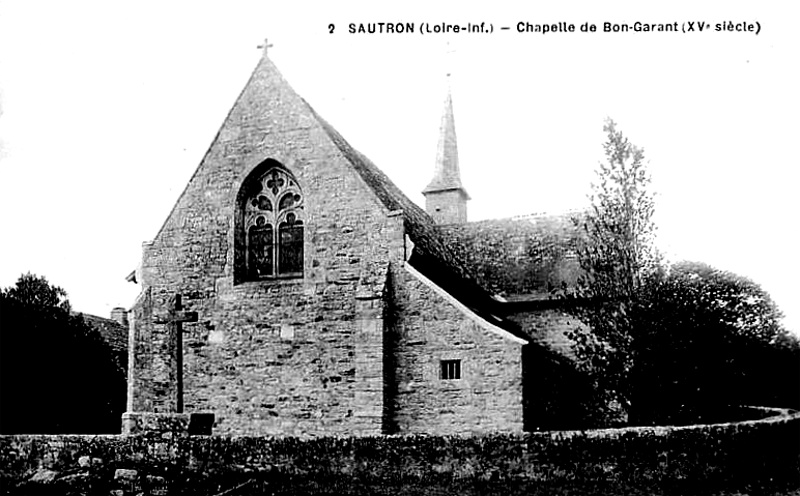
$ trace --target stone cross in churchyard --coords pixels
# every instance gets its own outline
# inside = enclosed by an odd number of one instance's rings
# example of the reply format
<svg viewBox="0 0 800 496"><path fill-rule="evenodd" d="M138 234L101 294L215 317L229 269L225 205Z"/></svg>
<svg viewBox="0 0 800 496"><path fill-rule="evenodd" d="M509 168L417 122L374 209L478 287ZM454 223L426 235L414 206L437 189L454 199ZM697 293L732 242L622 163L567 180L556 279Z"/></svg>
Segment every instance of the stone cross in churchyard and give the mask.
<svg viewBox="0 0 800 496"><path fill-rule="evenodd" d="M170 299L169 308L166 319L156 321L157 324L165 324L169 326L173 344L175 356L174 355L176 374L176 413L183 413L183 341L182 336L183 332L182 325L184 322L189 323L198 322L198 312L190 311L183 311L181 294L176 294Z"/></svg>
<svg viewBox="0 0 800 496"><path fill-rule="evenodd" d="M183 354L183 323L199 321L197 312L185 311L180 294L158 293L155 297L151 288L147 288L139 297L133 309L133 319L130 331L128 393L127 411L122 415L122 435L154 435L164 439L196 434L211 435L215 415L210 412L184 413Z"/></svg>

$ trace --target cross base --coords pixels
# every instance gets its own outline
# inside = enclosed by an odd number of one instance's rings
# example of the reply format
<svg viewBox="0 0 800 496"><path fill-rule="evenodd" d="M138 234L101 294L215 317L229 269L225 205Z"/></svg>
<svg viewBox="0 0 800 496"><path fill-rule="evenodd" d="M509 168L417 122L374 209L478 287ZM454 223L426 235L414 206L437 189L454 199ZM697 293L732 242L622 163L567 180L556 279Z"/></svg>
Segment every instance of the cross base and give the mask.
<svg viewBox="0 0 800 496"><path fill-rule="evenodd" d="M158 437L164 439L170 439L184 437L191 435L210 435L214 421L214 413L195 413L191 414L181 413L126 412L122 416L122 435L135 436Z"/></svg>

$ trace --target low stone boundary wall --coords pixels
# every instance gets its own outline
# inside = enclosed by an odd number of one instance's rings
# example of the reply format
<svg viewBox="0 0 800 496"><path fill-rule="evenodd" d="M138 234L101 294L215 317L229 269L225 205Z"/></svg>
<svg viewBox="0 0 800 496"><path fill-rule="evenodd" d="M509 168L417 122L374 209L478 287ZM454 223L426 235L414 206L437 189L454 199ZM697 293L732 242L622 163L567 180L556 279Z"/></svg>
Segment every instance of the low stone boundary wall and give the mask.
<svg viewBox="0 0 800 496"><path fill-rule="evenodd" d="M0 486L6 494L23 493L38 485L63 484L87 492L119 495L143 491L158 494L184 494L187 488L224 487L258 476L262 481L298 479L372 481L393 482L415 480L447 481L470 480L497 481L633 481L653 485L687 483L737 486L779 482L800 487L800 413L785 412L764 419L734 423L672 427L644 427L581 431L565 431L471 437L406 436L296 438L195 436L167 439L143 436L56 436L34 435L0 436Z"/></svg>

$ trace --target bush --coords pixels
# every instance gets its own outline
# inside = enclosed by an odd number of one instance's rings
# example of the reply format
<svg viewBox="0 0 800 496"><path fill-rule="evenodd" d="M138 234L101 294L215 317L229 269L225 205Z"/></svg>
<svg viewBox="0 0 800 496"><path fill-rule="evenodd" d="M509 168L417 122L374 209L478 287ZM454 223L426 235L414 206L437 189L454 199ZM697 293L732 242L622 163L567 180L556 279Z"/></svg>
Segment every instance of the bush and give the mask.
<svg viewBox="0 0 800 496"><path fill-rule="evenodd" d="M28 274L20 277L15 287L0 291L0 406L0 433L118 433L125 404L126 382L124 374L118 367L111 349L98 333L79 316L71 315L69 303L63 289L49 285L46 279Z"/></svg>

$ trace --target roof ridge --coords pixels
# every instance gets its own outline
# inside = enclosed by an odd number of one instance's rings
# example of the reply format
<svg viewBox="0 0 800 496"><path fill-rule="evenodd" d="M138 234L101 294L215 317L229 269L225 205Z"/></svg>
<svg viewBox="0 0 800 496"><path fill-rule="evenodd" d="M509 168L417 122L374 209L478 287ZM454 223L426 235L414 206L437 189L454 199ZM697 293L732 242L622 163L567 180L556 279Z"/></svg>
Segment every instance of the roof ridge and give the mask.
<svg viewBox="0 0 800 496"><path fill-rule="evenodd" d="M414 244L416 253L432 258L440 268L447 269L452 273L449 277L455 276L471 287L485 293L488 299L493 293L480 284L479 280L469 269L467 265L447 244L438 232L437 225L427 212L407 197L380 168L367 157L356 149L303 99L303 101L336 146L389 211L401 210L406 231ZM455 284L450 289L460 286Z"/></svg>
<svg viewBox="0 0 800 496"><path fill-rule="evenodd" d="M579 215L587 211L584 209L571 209L561 212L550 212L544 211L514 215L506 217L483 219L471 221L459 224L447 224L437 225L437 227L451 227L461 225L472 225L491 222L516 221L555 218L566 218L573 215Z"/></svg>
<svg viewBox="0 0 800 496"><path fill-rule="evenodd" d="M542 211L516 215L509 217L511 219L527 219L531 218L552 217L561 217L569 215L578 214L585 212L585 209L573 208L575 209L570 209L560 212L554 212Z"/></svg>
<svg viewBox="0 0 800 496"><path fill-rule="evenodd" d="M112 318L106 317L101 316L85 312L71 310L70 314L74 316L80 316L87 317L95 319L99 319L107 322L116 324L120 326L124 327L124 325L119 323L118 321Z"/></svg>
<svg viewBox="0 0 800 496"><path fill-rule="evenodd" d="M402 193L381 170L364 155L353 147L337 130L320 115L314 109L304 98L300 97L303 102L339 151L343 154L345 159L354 167L361 177L373 191L386 208L391 211L404 208L403 202L394 197L393 193ZM395 192L388 191L390 185L399 190Z"/></svg>

